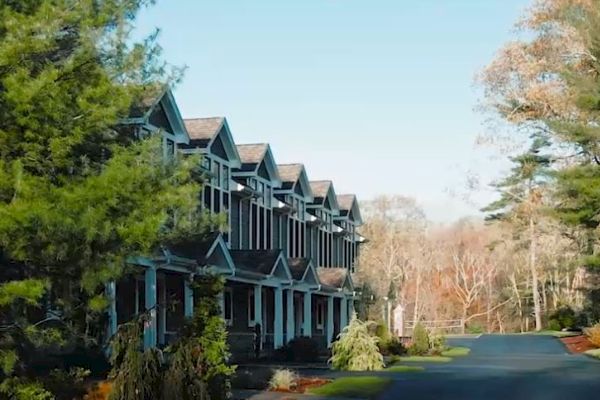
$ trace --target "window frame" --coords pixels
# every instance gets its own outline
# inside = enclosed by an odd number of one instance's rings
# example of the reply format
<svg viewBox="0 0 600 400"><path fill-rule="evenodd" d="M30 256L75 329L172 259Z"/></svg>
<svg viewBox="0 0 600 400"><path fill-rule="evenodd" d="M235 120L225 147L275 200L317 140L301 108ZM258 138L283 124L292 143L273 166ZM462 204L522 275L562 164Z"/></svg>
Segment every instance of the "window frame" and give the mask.
<svg viewBox="0 0 600 400"><path fill-rule="evenodd" d="M233 288L229 287L225 287L223 291L223 318L227 326L233 326L234 313L233 300L234 302L233 292ZM229 309L230 319L227 318L227 301L226 299L229 295Z"/></svg>

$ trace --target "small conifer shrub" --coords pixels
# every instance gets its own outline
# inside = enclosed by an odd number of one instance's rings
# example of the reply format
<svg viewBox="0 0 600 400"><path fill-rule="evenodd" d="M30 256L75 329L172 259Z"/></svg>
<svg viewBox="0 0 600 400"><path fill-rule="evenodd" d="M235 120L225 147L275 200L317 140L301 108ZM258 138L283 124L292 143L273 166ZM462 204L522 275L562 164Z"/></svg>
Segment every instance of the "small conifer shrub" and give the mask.
<svg viewBox="0 0 600 400"><path fill-rule="evenodd" d="M378 338L370 334L369 328L374 322L365 322L361 321L354 316L351 322L342 332L338 337L339 338L332 346L332 356L329 361L333 369L347 371L364 371L381 370L384 366L383 357L378 348Z"/></svg>

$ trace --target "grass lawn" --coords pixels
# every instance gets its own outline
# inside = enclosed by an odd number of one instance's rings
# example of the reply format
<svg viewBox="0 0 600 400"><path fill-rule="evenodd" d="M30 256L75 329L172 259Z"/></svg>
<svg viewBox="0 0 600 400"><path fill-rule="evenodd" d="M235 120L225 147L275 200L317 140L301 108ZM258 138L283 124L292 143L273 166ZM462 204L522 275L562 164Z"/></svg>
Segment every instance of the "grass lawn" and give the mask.
<svg viewBox="0 0 600 400"><path fill-rule="evenodd" d="M425 370L425 368L420 366L416 366L398 365L394 365L390 367L385 369L384 371L389 372L421 372Z"/></svg>
<svg viewBox="0 0 600 400"><path fill-rule="evenodd" d="M600 349L592 349L594 350L589 350L585 352L585 354L590 356L596 358L600 359Z"/></svg>
<svg viewBox="0 0 600 400"><path fill-rule="evenodd" d="M452 358L447 356L407 356L405 357L401 357L401 362L421 362L440 363L444 363L452 361Z"/></svg>
<svg viewBox="0 0 600 400"><path fill-rule="evenodd" d="M358 376L354 377L342 377L337 379L330 383L320 387L311 389L308 391L312 394L328 397L367 398L369 399L374 398L386 388L392 381L392 379L373 376Z"/></svg>
<svg viewBox="0 0 600 400"><path fill-rule="evenodd" d="M445 357L450 357L465 356L469 354L470 352L470 348L464 347L452 347L447 350L442 352L441 355Z"/></svg>

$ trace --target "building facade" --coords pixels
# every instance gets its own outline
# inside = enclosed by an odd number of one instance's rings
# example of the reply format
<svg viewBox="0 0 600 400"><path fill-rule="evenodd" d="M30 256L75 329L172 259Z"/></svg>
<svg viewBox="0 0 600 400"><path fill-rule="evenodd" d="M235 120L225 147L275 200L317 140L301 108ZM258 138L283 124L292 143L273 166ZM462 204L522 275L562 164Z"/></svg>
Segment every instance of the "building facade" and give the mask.
<svg viewBox="0 0 600 400"><path fill-rule="evenodd" d="M201 200L202 207L209 212L226 214L227 229L211 234L200 242L162 250L153 256L132 258L130 262L134 272L118 282L111 283L107 290L112 300L109 312L109 334L115 334L118 325L145 311L150 315L144 334L145 347L164 346L175 338L186 317L193 316L194 298L191 284L196 276L210 272L223 275L227 283L221 297L222 314L229 331L230 347L234 356L243 357L253 353L255 332L260 331L262 348L266 351L277 349L296 337L308 336L313 338L325 349L348 323L353 311L355 295L351 274L356 270L361 243L365 241L356 230L362 223L356 195L336 194L332 181L310 181L303 164L277 164L269 144L236 144L226 119L222 117L182 120L171 92L167 92L127 122L142 132L162 135L165 157L181 154L200 154L205 180Z"/></svg>

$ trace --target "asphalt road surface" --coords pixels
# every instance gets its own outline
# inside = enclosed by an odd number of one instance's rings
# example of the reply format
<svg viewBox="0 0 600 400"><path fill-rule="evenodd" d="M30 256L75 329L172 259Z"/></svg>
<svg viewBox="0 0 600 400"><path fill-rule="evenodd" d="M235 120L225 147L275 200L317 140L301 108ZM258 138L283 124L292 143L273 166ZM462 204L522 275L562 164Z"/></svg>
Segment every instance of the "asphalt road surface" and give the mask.
<svg viewBox="0 0 600 400"><path fill-rule="evenodd" d="M427 371L420 373L392 374L394 382L379 399L388 400L414 399L419 400L465 399L540 400L600 399L600 360L595 360L583 355L570 355L560 341L552 337L531 335L484 335L477 339L453 339L451 345L471 347L470 356L456 358L449 364L423 364Z"/></svg>

